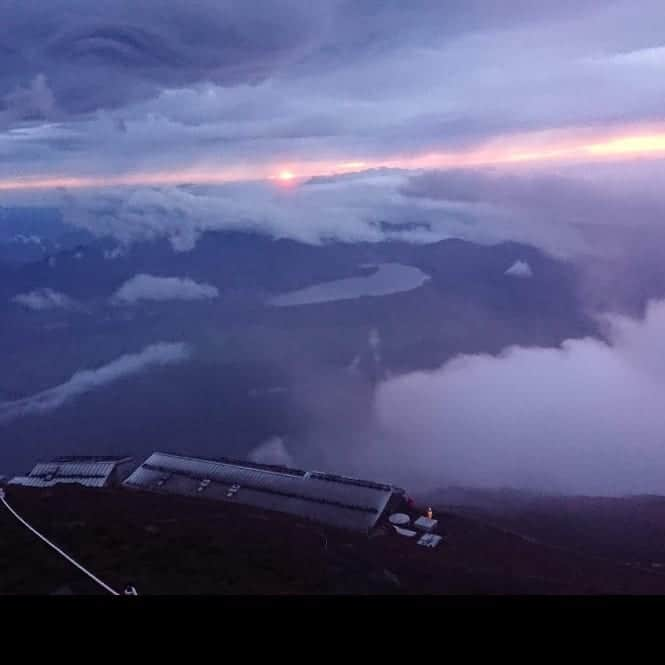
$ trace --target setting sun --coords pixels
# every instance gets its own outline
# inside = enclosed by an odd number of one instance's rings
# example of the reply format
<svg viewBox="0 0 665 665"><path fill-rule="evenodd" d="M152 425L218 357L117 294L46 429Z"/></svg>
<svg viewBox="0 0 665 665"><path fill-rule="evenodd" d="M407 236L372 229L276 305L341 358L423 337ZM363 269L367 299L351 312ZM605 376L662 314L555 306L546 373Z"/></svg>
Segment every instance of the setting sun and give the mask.
<svg viewBox="0 0 665 665"><path fill-rule="evenodd" d="M282 181L289 181L293 180L295 176L292 172L287 170L284 170L279 173L279 179Z"/></svg>

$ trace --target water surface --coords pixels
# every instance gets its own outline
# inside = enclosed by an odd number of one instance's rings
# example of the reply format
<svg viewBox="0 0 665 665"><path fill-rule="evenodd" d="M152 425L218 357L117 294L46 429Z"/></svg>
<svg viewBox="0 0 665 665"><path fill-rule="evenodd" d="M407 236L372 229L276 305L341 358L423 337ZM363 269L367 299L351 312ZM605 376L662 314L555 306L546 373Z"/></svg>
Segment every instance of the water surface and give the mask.
<svg viewBox="0 0 665 665"><path fill-rule="evenodd" d="M371 274L316 284L306 288L281 294L271 299L268 303L274 306L289 306L313 304L333 301L353 299L364 296L382 296L412 290L421 286L431 277L417 268L397 263L385 263L375 266L376 270Z"/></svg>

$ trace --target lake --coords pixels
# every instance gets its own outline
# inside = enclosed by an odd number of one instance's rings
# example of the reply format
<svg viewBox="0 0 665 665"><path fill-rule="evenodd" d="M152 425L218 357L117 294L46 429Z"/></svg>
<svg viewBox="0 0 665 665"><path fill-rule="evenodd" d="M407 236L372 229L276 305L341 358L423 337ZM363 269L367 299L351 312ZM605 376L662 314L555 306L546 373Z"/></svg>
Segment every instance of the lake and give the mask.
<svg viewBox="0 0 665 665"><path fill-rule="evenodd" d="M269 300L268 304L275 306L289 306L304 305L358 298L364 296L383 296L415 289L423 285L431 277L417 268L397 263L384 263L373 267L377 269L371 274L316 284L306 288L281 294Z"/></svg>

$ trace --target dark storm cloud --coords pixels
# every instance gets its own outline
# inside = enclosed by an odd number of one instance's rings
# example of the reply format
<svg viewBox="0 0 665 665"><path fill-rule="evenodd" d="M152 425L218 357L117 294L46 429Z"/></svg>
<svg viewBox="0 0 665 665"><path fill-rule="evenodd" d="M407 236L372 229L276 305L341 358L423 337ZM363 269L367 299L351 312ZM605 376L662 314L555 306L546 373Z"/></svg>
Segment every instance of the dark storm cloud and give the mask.
<svg viewBox="0 0 665 665"><path fill-rule="evenodd" d="M408 86L407 71L398 63L414 63L415 83L432 63L427 58L429 52L440 63L432 72L448 83L463 72L477 80L479 64L485 71L493 62L486 60L488 53L503 62L507 83L516 73L522 81L530 68L552 65L553 56L537 44L551 32L552 45L564 55L602 55L654 46L651 33L661 21L658 16L639 32L628 28L622 33L612 29L626 3L595 0L552 3L512 2L508 4L471 0L402 2L329 0L313 3L302 0L257 0L242 2L205 0L191 4L172 0L119 0L101 5L84 0L54 0L48 3L1 0L0 43L3 49L3 67L0 76L0 107L21 121L119 107L167 89L182 88L205 82L228 86L259 82L275 75L306 79L341 71L339 92L343 97L350 87L371 94L387 75ZM657 5L647 0L641 9L644 16L656 11ZM536 62L517 64L531 48ZM558 69L549 69L546 81L559 76ZM556 39L565 32L569 42L563 47Z"/></svg>
<svg viewBox="0 0 665 665"><path fill-rule="evenodd" d="M359 2L328 0L312 3L301 0L254 0L242 3L220 0L202 0L193 4L172 0L121 0L102 4L81 0L53 0L47 3L1 0L0 42L3 57L0 96L7 110L15 109L17 119L38 119L37 113L56 113L52 99L57 99L59 111L74 113L118 106L168 88L183 87L204 81L227 85L258 82L308 54L321 64L325 60L355 59L379 48L389 50L406 43L426 44L455 38L470 31L489 30L584 13L590 8L611 4L595 2L558 3L553 7L518 1L507 6L473 0L456 0L444 3L421 0L412 3L367 1Z"/></svg>
<svg viewBox="0 0 665 665"><path fill-rule="evenodd" d="M24 87L19 85L0 98L0 121L7 123L18 121L39 121L48 120L55 110L55 97L43 74L39 74Z"/></svg>
<svg viewBox="0 0 665 665"><path fill-rule="evenodd" d="M257 1L242 3L220 0L203 0L192 4L173 0L121 0L103 4L80 0L55 0L45 3L2 0L0 4L0 42L3 48L3 67L0 76L0 100L8 113L24 109L17 119L29 119L34 107L55 116L64 113L83 113L122 105L157 93L161 89L191 85L203 81L227 85L260 81L311 47L325 27L326 10L309 10L308 3L285 0L278 2Z"/></svg>

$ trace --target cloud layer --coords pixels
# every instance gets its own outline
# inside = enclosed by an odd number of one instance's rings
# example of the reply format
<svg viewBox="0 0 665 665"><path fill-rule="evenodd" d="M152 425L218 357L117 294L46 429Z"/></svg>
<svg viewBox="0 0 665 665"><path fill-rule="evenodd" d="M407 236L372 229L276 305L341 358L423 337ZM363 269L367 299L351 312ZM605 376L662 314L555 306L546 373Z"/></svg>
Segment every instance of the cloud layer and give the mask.
<svg viewBox="0 0 665 665"><path fill-rule="evenodd" d="M161 277L145 274L138 274L128 280L116 291L111 300L114 304L123 305L131 305L141 301L198 300L212 299L219 295L218 289L210 285L196 282L190 278L170 277Z"/></svg>
<svg viewBox="0 0 665 665"><path fill-rule="evenodd" d="M284 438L275 436L265 441L250 452L249 457L250 461L257 463L293 467L294 461L292 456L286 447Z"/></svg>
<svg viewBox="0 0 665 665"><path fill-rule="evenodd" d="M55 291L49 288L44 288L29 292L15 295L12 299L13 302L29 309L37 311L59 309L73 309L77 307L77 303L71 298L63 293Z"/></svg>
<svg viewBox="0 0 665 665"><path fill-rule="evenodd" d="M573 493L617 495L627 493L665 492L665 367L662 350L665 327L665 302L651 303L644 321L614 317L608 321L609 344L594 339L570 340L557 349L512 347L497 357L483 355L458 357L434 372L410 374L386 381L378 389L375 402L378 437L365 462L418 487L451 484L494 487L501 486L524 487Z"/></svg>
<svg viewBox="0 0 665 665"><path fill-rule="evenodd" d="M0 424L7 423L21 417L46 413L54 410L86 393L103 387L143 371L151 367L167 365L184 362L190 355L190 348L185 343L166 343L162 342L148 346L138 353L124 355L105 365L93 370L82 370L77 372L66 382L49 389L19 400L0 402Z"/></svg>
<svg viewBox="0 0 665 665"><path fill-rule="evenodd" d="M522 3L493 9L480 0L395 3L336 0L258 0L248 3L214 0L186 3L171 0L122 0L99 7L85 0L52 0L48 5L1 0L0 53L0 128L0 178L32 173L76 175L175 170L186 168L238 169L243 166L329 159L354 161L430 152L486 142L517 132L545 131L565 127L603 127L660 120L664 84L659 76L665 15L659 0L642 0L638 12L632 0L588 0L552 3ZM594 89L594 94L580 97L579 89Z"/></svg>
<svg viewBox="0 0 665 665"><path fill-rule="evenodd" d="M65 221L102 235L111 235L124 245L139 240L168 237L176 251L190 251L205 230L245 230L312 243L335 240L348 242L390 240L429 242L454 237L487 244L511 240L533 245L559 257L600 256L623 260L643 251L653 252L665 239L661 222L665 209L660 193L665 185L664 170L646 165L614 165L596 169L550 171L491 170L474 169L416 174L397 170L381 170L328 178L318 178L286 189L269 183L240 183L214 187L115 188L99 191L80 191L54 195L53 203L62 207Z"/></svg>
<svg viewBox="0 0 665 665"><path fill-rule="evenodd" d="M184 87L205 81L226 85L259 82L307 49L320 30L323 16L309 10L306 4L289 0L277 3L260 0L247 6L225 0L203 0L191 5L173 0L120 1L98 7L84 0L55 0L44 6L10 0L2 0L0 7L4 20L0 30L4 66L0 84L6 114L12 119L49 119L67 114L81 114L103 108L113 108L158 94L162 89Z"/></svg>
<svg viewBox="0 0 665 665"><path fill-rule="evenodd" d="M517 260L506 270L504 274L510 276L522 278L528 278L533 276L533 272L528 262L521 260Z"/></svg>

